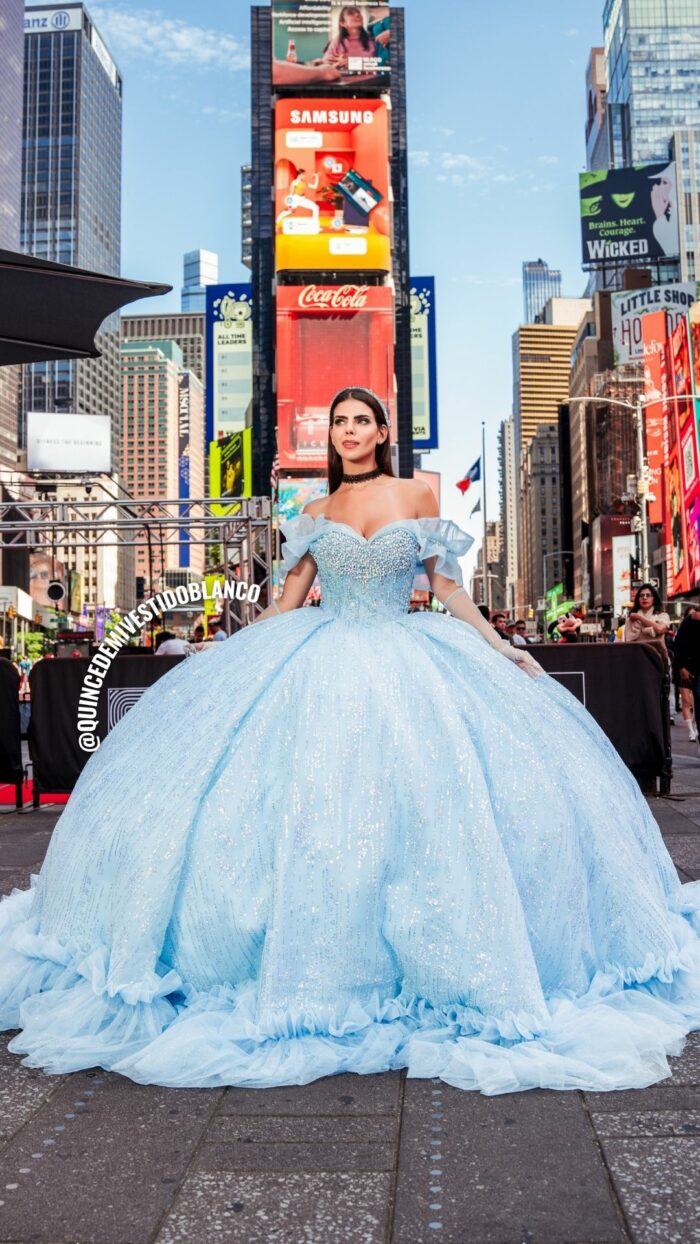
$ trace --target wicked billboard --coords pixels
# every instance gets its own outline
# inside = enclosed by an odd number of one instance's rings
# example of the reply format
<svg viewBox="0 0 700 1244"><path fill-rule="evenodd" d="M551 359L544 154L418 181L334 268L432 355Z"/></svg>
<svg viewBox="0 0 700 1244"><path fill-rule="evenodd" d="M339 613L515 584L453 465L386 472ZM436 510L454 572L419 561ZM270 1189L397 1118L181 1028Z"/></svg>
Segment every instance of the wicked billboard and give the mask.
<svg viewBox="0 0 700 1244"><path fill-rule="evenodd" d="M679 256L679 231L675 163L642 164L629 168L586 172L579 175L583 262L586 267L621 264L636 260L654 260Z"/></svg>

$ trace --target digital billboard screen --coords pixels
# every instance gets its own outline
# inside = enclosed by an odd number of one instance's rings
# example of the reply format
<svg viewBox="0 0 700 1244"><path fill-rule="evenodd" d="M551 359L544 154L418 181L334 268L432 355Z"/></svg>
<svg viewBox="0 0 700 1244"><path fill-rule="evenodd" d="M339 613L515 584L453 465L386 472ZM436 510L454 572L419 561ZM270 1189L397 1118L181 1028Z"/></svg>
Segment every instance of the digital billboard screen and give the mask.
<svg viewBox="0 0 700 1244"><path fill-rule="evenodd" d="M675 162L667 162L620 169L591 171L580 174L579 179L583 264L588 267L623 264L635 259L660 259L679 256L679 229Z"/></svg>
<svg viewBox="0 0 700 1244"><path fill-rule="evenodd" d="M190 460L191 438L191 387L190 383L192 374L188 371L184 371L179 374L178 383L178 498L185 503L190 497ZM178 564L181 568L191 566L190 536L188 527L183 527L179 532L179 549ZM180 505L179 510L181 515L186 513L187 505Z"/></svg>
<svg viewBox="0 0 700 1244"><path fill-rule="evenodd" d="M236 498L252 496L252 429L248 428L241 431L223 436L209 445L209 458L210 496L217 498ZM239 505L228 506L212 504L212 512L218 515L227 515L237 512Z"/></svg>
<svg viewBox="0 0 700 1244"><path fill-rule="evenodd" d="M391 32L390 5L369 0L357 5L347 5L334 0L272 0L273 32L273 85L278 89L308 91L358 87L386 90L390 82L390 46Z"/></svg>
<svg viewBox="0 0 700 1244"><path fill-rule="evenodd" d="M250 423L249 412L252 404L253 350L252 288L249 283L224 285L211 285L206 288L205 342L206 346L206 440L208 445L222 436L241 431Z"/></svg>
<svg viewBox="0 0 700 1244"><path fill-rule="evenodd" d="M311 100L294 98L278 101L275 110L275 200L277 270L325 270L342 269L390 271L391 265L391 215L389 193L389 141L388 110L384 101L370 99L343 101L324 98Z"/></svg>
<svg viewBox="0 0 700 1244"><path fill-rule="evenodd" d="M693 396L693 363L691 349L690 319L686 315L671 332L667 331L665 352L668 396L672 399L666 403L667 411L664 423L664 490L663 499L665 540L667 551L667 571L668 593L671 597L682 595L700 586L700 474L698 454L698 434Z"/></svg>
<svg viewBox="0 0 700 1244"><path fill-rule="evenodd" d="M60 473L100 473L109 474L112 468L111 459L111 417L102 415L28 411L27 416L27 467L29 471Z"/></svg>
<svg viewBox="0 0 700 1244"><path fill-rule="evenodd" d="M377 394L394 414L394 341L393 294L390 288L358 285L330 286L312 284L305 286L284 286L277 289L277 331L276 335L278 436L279 461L281 468L321 470L326 469L330 400L337 391L347 385L365 386Z"/></svg>
<svg viewBox="0 0 700 1244"><path fill-rule="evenodd" d="M415 277L410 279L410 311L413 443L415 450L425 450L438 448L437 401L436 323L435 318L435 277Z"/></svg>
<svg viewBox="0 0 700 1244"><path fill-rule="evenodd" d="M664 446L667 435L666 421L671 407L668 401L670 382L668 358L668 337L669 323L666 311L657 311L644 315L641 319L643 338L645 395L644 418L646 456L650 474L650 491L653 497L648 502L648 517L651 524L661 524L664 520Z"/></svg>

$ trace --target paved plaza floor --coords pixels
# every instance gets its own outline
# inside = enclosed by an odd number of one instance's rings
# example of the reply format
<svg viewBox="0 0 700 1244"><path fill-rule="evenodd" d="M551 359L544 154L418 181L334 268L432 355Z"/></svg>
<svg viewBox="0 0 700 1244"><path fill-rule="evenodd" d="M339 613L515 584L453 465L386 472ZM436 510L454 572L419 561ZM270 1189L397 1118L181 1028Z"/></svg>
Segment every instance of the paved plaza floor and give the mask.
<svg viewBox="0 0 700 1244"><path fill-rule="evenodd" d="M407 1080L402 1074L330 1077L302 1087L261 1090L173 1090L136 1084L98 1069L58 1078L28 1069L0 1046L0 1244L269 1244L622 1244L692 1244L700 1239L700 1032L672 1062L673 1076L651 1089L606 1094L538 1091L489 1098L432 1081ZM700 754L678 725L674 730L674 778L671 798L650 801L682 880L700 879ZM0 815L0 891L25 886L42 861L59 809Z"/></svg>

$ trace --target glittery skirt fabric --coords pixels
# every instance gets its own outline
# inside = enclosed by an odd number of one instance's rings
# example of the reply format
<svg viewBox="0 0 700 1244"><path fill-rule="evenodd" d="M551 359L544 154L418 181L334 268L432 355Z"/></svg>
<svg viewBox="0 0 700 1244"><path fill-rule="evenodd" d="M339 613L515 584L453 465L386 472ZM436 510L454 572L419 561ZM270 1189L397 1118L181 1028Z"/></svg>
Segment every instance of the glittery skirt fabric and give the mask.
<svg viewBox="0 0 700 1244"><path fill-rule="evenodd" d="M532 680L456 619L428 614L353 615L309 607L263 621L179 666L148 690L89 761L55 830L44 866L30 891L16 891L0 904L0 1027L20 1030L9 1046L30 1064L58 1074L99 1064L142 1082L178 1086L304 1084L326 1074L399 1069L489 1094L536 1087L603 1090L645 1086L670 1074L667 1059L700 1024L700 883L681 886L646 802L613 748L583 707L549 676Z"/></svg>

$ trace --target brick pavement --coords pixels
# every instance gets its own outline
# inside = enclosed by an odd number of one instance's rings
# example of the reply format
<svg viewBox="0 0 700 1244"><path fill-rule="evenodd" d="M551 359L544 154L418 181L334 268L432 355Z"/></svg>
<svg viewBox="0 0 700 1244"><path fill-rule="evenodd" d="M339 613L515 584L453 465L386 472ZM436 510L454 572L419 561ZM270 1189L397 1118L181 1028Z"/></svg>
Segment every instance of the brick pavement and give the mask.
<svg viewBox="0 0 700 1244"><path fill-rule="evenodd" d="M407 1080L400 1074L330 1077L307 1086L265 1090L172 1090L135 1084L99 1070L52 1078L26 1068L0 1045L0 1244L317 1244L631 1244L700 1244L700 1033L690 1038L682 1057L672 1060L673 1077L648 1090L606 1094L532 1092L489 1098L432 1081ZM674 728L675 775L671 800L651 801L682 880L700 879L700 755ZM0 891L26 885L43 858L57 810L0 816Z"/></svg>

